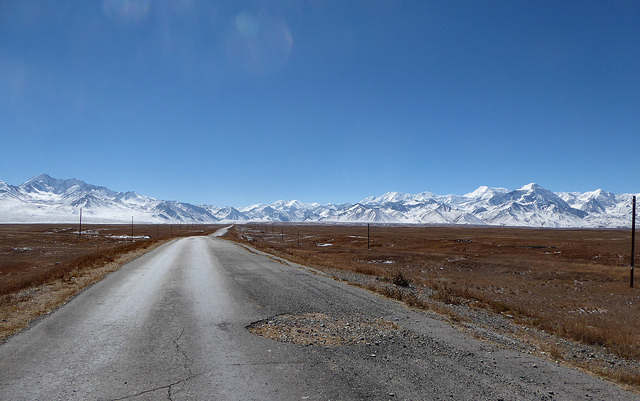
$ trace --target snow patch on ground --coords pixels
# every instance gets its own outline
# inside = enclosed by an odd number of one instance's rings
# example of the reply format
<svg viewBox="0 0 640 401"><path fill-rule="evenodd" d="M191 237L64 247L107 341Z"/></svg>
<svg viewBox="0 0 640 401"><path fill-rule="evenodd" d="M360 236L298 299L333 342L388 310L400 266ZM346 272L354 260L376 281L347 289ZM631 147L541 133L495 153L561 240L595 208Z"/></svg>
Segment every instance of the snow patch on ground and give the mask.
<svg viewBox="0 0 640 401"><path fill-rule="evenodd" d="M106 236L106 238L113 239L149 239L152 237L148 236L139 236L119 235L108 235L110 236Z"/></svg>

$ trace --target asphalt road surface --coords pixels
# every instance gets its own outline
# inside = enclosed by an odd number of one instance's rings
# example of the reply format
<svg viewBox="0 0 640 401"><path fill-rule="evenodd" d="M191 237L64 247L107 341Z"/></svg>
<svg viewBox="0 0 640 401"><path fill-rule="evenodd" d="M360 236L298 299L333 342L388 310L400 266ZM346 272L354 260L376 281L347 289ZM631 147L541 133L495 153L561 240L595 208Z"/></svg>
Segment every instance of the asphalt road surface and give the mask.
<svg viewBox="0 0 640 401"><path fill-rule="evenodd" d="M286 265L221 239L206 236L175 240L126 265L45 318L0 346L0 400L366 400L631 400L639 397L604 381L548 361L473 339L445 323L369 292L296 267ZM287 343L255 335L246 329L254 321L277 319L279 315L303 316L316 312L349 326L348 322L382 320L399 324L398 330L357 344L324 346Z"/></svg>

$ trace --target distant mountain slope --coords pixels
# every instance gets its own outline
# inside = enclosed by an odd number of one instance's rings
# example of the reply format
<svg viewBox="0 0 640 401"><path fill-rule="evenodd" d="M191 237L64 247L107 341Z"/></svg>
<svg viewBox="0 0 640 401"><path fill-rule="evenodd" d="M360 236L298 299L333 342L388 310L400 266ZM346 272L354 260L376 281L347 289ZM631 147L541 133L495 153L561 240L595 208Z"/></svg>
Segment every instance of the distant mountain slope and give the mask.
<svg viewBox="0 0 640 401"><path fill-rule="evenodd" d="M76 179L55 179L43 173L16 187L0 180L0 222L22 222L65 223L78 221L80 207L83 211L83 220L90 223L129 223L132 217L137 223L202 223L259 221L430 224L458 224L545 227L630 227L632 194L614 194L601 190L582 193L566 192L554 193L532 183L515 190L482 186L467 195L438 195L428 192L409 194L394 192L368 197L357 203L333 204L304 203L297 201L279 201L270 205L258 204L239 208L204 205L199 206L176 201L164 201L131 192L116 192L104 187L91 185Z"/></svg>
<svg viewBox="0 0 640 401"><path fill-rule="evenodd" d="M130 222L132 217L136 222L155 223L182 222L213 222L219 220L204 208L186 203L159 200L132 192L116 192L103 187L94 186L75 179L63 180L53 178L42 173L19 186L12 186L0 181L0 222L70 222L78 220L79 210L83 208L83 219L88 222L109 223Z"/></svg>

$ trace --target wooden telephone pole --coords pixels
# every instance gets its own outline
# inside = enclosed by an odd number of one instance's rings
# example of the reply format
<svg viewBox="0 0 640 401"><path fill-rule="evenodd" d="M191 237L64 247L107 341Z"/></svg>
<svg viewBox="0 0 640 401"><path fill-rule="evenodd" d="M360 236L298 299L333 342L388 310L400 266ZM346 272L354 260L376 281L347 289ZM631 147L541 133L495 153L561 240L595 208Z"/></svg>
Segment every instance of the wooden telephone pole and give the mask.
<svg viewBox="0 0 640 401"><path fill-rule="evenodd" d="M631 255L630 278L630 287L633 288L634 284L634 267L635 245L635 231L636 209L636 196L633 196L632 205L632 234Z"/></svg>

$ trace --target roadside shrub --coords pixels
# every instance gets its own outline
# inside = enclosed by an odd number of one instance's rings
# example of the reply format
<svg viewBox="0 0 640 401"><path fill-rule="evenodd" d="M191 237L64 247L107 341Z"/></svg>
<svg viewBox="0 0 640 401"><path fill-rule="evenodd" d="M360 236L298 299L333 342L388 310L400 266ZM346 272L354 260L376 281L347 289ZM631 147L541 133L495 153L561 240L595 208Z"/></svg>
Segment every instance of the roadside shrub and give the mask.
<svg viewBox="0 0 640 401"><path fill-rule="evenodd" d="M399 270L395 271L390 278L390 280L394 285L402 287L409 287L410 283L409 279L403 275L403 273Z"/></svg>

